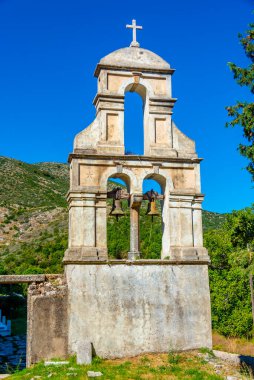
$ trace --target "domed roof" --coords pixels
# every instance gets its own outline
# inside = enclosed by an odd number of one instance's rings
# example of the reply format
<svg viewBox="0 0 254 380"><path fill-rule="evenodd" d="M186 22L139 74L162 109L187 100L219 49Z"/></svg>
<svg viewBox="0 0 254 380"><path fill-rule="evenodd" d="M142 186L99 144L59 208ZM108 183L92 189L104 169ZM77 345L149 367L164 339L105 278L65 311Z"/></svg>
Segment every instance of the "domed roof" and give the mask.
<svg viewBox="0 0 254 380"><path fill-rule="evenodd" d="M100 68L109 67L125 68L138 69L145 69L149 71L156 71L171 72L172 70L169 65L166 61L156 54L149 50L137 47L126 47L115 51L102 58L96 68L95 75L98 76Z"/></svg>

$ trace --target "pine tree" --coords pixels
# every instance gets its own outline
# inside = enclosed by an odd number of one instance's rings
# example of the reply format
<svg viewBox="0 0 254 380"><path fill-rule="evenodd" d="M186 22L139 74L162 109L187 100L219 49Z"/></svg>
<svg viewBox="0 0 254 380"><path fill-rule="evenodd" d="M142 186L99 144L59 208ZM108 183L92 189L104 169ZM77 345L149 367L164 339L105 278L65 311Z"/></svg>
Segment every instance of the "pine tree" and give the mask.
<svg viewBox="0 0 254 380"><path fill-rule="evenodd" d="M243 135L247 141L245 144L239 144L238 149L241 155L247 158L250 161L246 168L252 176L252 180L254 180L254 103L251 103L238 101L234 106L226 107L228 115L232 119L225 125L233 127L239 125L243 131ZM252 94L254 93L254 23L249 25L249 30L246 31L245 35L239 34L239 39L247 57L249 58L251 62L248 67L244 68L240 67L230 61L229 66L237 83L241 86L245 86L249 88Z"/></svg>

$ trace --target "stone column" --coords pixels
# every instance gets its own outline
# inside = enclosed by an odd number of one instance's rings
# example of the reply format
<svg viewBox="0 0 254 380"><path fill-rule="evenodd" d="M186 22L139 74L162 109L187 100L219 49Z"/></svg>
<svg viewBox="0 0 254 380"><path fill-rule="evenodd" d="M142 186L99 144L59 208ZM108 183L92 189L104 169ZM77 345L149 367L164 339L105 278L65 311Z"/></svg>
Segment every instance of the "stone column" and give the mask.
<svg viewBox="0 0 254 380"><path fill-rule="evenodd" d="M203 245L203 240L202 221L202 210L198 208L197 209L195 204L193 207L193 242L195 247L198 247Z"/></svg>
<svg viewBox="0 0 254 380"><path fill-rule="evenodd" d="M143 200L143 195L141 194L132 194L131 197L130 218L130 252L128 252L128 259L131 260L139 259L140 257L140 239L139 220L140 208L142 200Z"/></svg>
<svg viewBox="0 0 254 380"><path fill-rule="evenodd" d="M171 211L169 207L169 196L168 192L166 193L163 201L161 201L162 217L162 242L161 259L169 258L170 256L170 247L171 243L170 228L170 217L171 217L170 213Z"/></svg>
<svg viewBox="0 0 254 380"><path fill-rule="evenodd" d="M106 202L107 194L105 193L98 195L97 194L96 207L96 234L95 238L96 242L96 246L98 250L98 255L100 259L103 258L107 259L108 255L107 244L107 206Z"/></svg>
<svg viewBox="0 0 254 380"><path fill-rule="evenodd" d="M171 193L170 197L171 217L171 252L170 257L172 260L187 261L209 261L207 250L203 247L202 234L202 222L201 203L203 199L203 194L188 194L184 193L174 194Z"/></svg>
<svg viewBox="0 0 254 380"><path fill-rule="evenodd" d="M96 106L97 114L97 119L101 128L100 135L100 140L97 144L97 150L101 153L109 155L114 154L124 154L124 96L115 94L108 95L108 89L106 94L102 92L97 94L94 100L94 105Z"/></svg>
<svg viewBox="0 0 254 380"><path fill-rule="evenodd" d="M194 200L193 207L193 242L195 247L202 247L203 245L203 238L202 219L202 204L201 206L204 197L202 195L200 196L196 196Z"/></svg>
<svg viewBox="0 0 254 380"><path fill-rule="evenodd" d="M140 236L139 221L139 217L140 207L135 207L137 208L131 208L130 211L130 252L128 252L128 259L131 260L139 259L140 257Z"/></svg>
<svg viewBox="0 0 254 380"><path fill-rule="evenodd" d="M170 231L170 235L171 247L177 247L181 246L181 231L180 210L181 212L180 205L180 201L178 197L170 194L170 199L169 203L170 211L170 227L169 225Z"/></svg>
<svg viewBox="0 0 254 380"><path fill-rule="evenodd" d="M71 191L68 196L69 208L69 245L67 250L65 253L64 262L72 261L99 260L99 252L96 246L96 196L94 193L90 193L77 191Z"/></svg>
<svg viewBox="0 0 254 380"><path fill-rule="evenodd" d="M193 197L189 195L178 193L175 194L171 193L170 196L171 222L170 231L171 229L171 243L170 258L173 260L185 260L190 258L190 256L193 257L193 242L192 219L192 206L191 204Z"/></svg>

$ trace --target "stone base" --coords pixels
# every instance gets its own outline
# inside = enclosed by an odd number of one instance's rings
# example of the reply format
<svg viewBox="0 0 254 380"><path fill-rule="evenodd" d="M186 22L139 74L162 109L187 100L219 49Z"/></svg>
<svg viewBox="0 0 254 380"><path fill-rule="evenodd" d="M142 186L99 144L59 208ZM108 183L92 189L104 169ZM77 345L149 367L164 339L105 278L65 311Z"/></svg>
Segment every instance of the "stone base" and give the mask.
<svg viewBox="0 0 254 380"><path fill-rule="evenodd" d="M140 252L128 252L128 260L139 260L140 258Z"/></svg>
<svg viewBox="0 0 254 380"><path fill-rule="evenodd" d="M75 248L68 248L65 252L63 263L65 264L69 262L73 263L74 262L91 261L95 261L100 260L104 261L108 259L107 249L92 247L77 247Z"/></svg>
<svg viewBox="0 0 254 380"><path fill-rule="evenodd" d="M211 331L210 300L208 277L208 266L203 264L170 264L170 260L162 261L163 265L151 264L135 265L138 261L132 263L117 265L100 262L87 265L66 265L65 272L68 285L69 324L69 355L77 354L82 346L91 343L96 354L103 358L113 358L138 355L142 353L175 351L180 350L196 349L202 347L212 348Z"/></svg>

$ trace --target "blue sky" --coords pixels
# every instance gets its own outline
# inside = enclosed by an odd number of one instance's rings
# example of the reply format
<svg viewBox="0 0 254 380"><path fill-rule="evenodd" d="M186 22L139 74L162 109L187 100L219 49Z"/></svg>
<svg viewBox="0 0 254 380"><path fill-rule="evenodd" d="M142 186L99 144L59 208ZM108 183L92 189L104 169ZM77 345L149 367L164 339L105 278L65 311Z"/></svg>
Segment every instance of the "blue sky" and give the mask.
<svg viewBox="0 0 254 380"><path fill-rule="evenodd" d="M253 1L248 0L180 1L165 0L156 2L148 0L111 1L61 0L0 0L0 36L1 46L0 73L0 154L29 162L50 161L66 162L75 134L90 124L96 114L92 102L96 92L96 80L93 76L95 66L101 58L112 51L129 45L131 41L131 31L124 28L134 17L144 30L138 32L138 39L142 47L149 49L160 55L176 69L173 79L173 96L178 98L173 117L178 127L195 141L199 156L204 158L202 165L202 191L206 194L204 208L212 211L225 212L249 206L253 201L253 184L248 173L243 169L246 163L236 150L242 136L241 129L225 129L227 118L225 106L234 104L236 100L252 100L247 90L239 87L234 81L227 65L228 60L243 66L249 64L237 39L238 32L246 30L248 23L253 22ZM141 140L133 138L133 121L141 123L140 100L128 96L127 103L128 112L127 121L128 135L134 145L127 147L133 150L140 150Z"/></svg>

